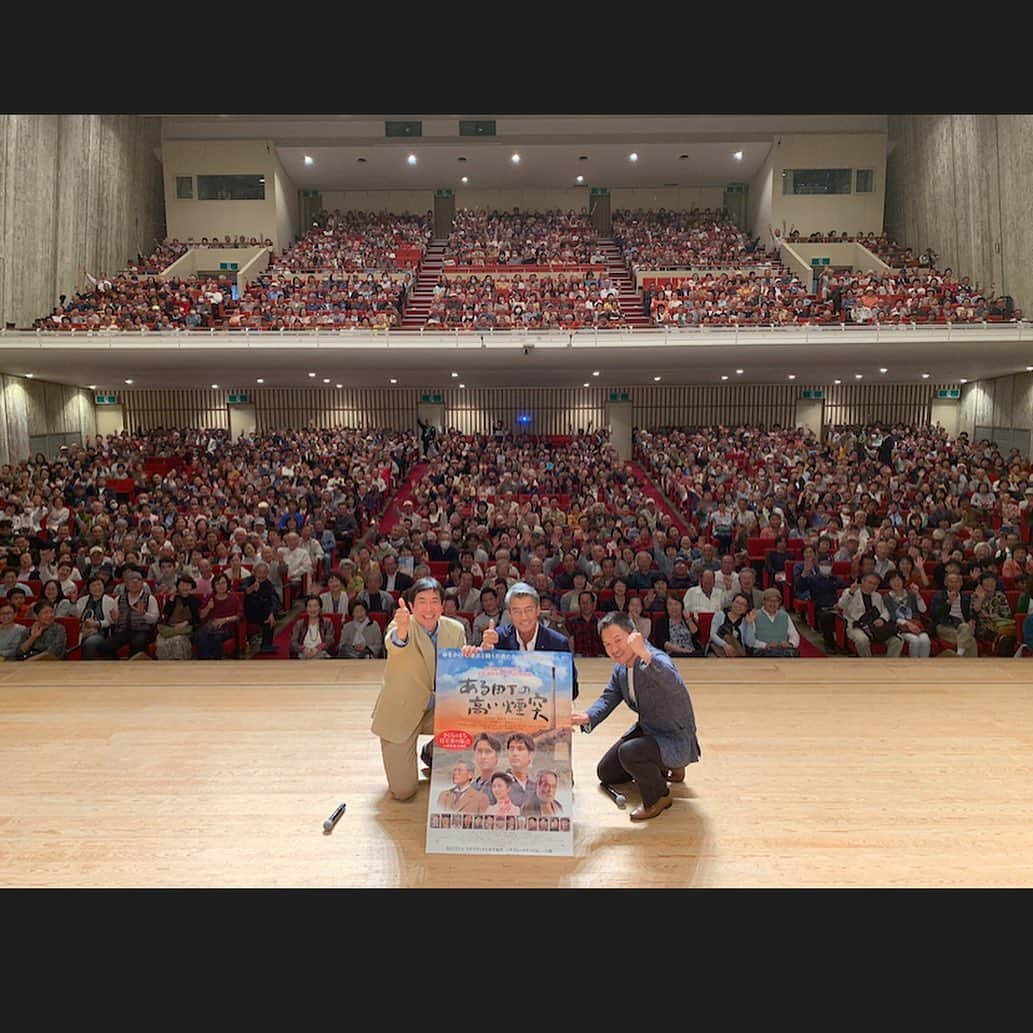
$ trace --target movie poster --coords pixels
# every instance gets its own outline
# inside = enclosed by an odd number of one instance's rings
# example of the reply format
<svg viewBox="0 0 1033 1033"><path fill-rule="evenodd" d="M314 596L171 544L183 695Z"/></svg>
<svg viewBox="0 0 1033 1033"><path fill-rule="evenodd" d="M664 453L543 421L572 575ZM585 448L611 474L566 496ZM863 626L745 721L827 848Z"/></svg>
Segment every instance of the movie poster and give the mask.
<svg viewBox="0 0 1033 1033"><path fill-rule="evenodd" d="M435 709L435 739L428 814L427 851L438 853L573 856L573 804L571 770L571 707L572 655L562 652L489 650L465 659L457 648L438 652Z"/></svg>

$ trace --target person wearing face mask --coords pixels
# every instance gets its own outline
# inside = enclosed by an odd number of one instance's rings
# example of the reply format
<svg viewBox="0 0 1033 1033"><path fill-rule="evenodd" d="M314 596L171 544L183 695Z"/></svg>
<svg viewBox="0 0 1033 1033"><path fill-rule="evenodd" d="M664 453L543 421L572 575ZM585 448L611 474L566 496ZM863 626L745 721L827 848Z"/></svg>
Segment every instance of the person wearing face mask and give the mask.
<svg viewBox="0 0 1033 1033"><path fill-rule="evenodd" d="M821 632L827 654L834 654L838 649L835 639L835 629L836 607L840 592L850 584L846 580L832 574L832 563L830 559L823 559L819 562L812 559L808 561L805 557L804 566L796 582L814 604L816 622Z"/></svg>

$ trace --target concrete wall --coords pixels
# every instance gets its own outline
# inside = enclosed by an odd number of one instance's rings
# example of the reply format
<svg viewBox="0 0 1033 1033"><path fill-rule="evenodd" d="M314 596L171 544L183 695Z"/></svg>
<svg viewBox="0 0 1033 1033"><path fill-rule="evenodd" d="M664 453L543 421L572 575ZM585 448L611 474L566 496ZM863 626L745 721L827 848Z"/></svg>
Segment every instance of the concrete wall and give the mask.
<svg viewBox="0 0 1033 1033"><path fill-rule="evenodd" d="M960 429L960 404L958 400L942 399L932 399L931 406L930 422L934 425L943 426L952 437L956 437Z"/></svg>
<svg viewBox="0 0 1033 1033"><path fill-rule="evenodd" d="M70 295L86 285L84 273L111 275L120 271L140 252L148 255L164 234L159 118L124 115L11 115L0 115L0 320L26 329L37 318L49 314L62 293Z"/></svg>
<svg viewBox="0 0 1033 1033"><path fill-rule="evenodd" d="M886 227L892 238L918 252L930 246L938 253L940 267L950 266L958 275L968 275L984 289L1014 296L1016 305L1028 312L1033 308L1033 201L1029 169L1033 163L1033 115L900 115L890 116L888 138Z"/></svg>
<svg viewBox="0 0 1033 1033"><path fill-rule="evenodd" d="M760 236L762 247L769 248L773 247L768 228L774 228L772 208L773 186L773 158L770 150L761 168L751 182L748 197L748 228L753 237Z"/></svg>
<svg viewBox="0 0 1033 1033"><path fill-rule="evenodd" d="M523 211L572 210L586 213L589 209L589 190L586 186L566 189L484 189L469 187L458 187L455 192L455 205L458 213L461 209L511 211L514 207Z"/></svg>
<svg viewBox="0 0 1033 1033"><path fill-rule="evenodd" d="M431 190L417 191L406 191L372 190L370 191L322 191L321 198L323 208L331 212L336 211L388 212L395 214L424 214L434 209L434 194Z"/></svg>
<svg viewBox="0 0 1033 1033"><path fill-rule="evenodd" d="M278 237L284 249L295 241L299 235L303 235L299 225L299 196L296 188L274 152L274 182Z"/></svg>
<svg viewBox="0 0 1033 1033"><path fill-rule="evenodd" d="M83 388L0 374L0 463L16 463L29 458L31 450L30 439L45 435L80 434L82 440L97 433L93 392Z"/></svg>
<svg viewBox="0 0 1033 1033"><path fill-rule="evenodd" d="M165 140L162 145L166 215L169 236L183 240L242 235L248 238L271 239L278 253L290 246L297 231L298 208L297 191L282 168L271 142L261 140L208 141L181 140ZM265 178L265 200L214 201L197 199L197 176L214 174L261 175ZM179 200L176 196L176 176L191 176L195 178L193 200Z"/></svg>
<svg viewBox="0 0 1033 1033"><path fill-rule="evenodd" d="M628 459L632 458L633 444L634 409L631 402L608 402L607 407L607 416L609 421L610 441L616 450L621 459Z"/></svg>
<svg viewBox="0 0 1033 1033"><path fill-rule="evenodd" d="M771 192L771 226L783 229L783 236L794 227L805 237L813 232L846 231L850 236L862 232L882 233L885 198L887 136L881 133L807 134L777 136L770 157L772 171ZM874 169L873 192L864 194L822 195L783 195L782 174L785 169L821 169L825 168ZM753 232L767 238L767 223L753 225ZM763 170L757 188L764 189Z"/></svg>
<svg viewBox="0 0 1033 1033"><path fill-rule="evenodd" d="M1025 430L1033 430L1033 372L1024 372L992 379L973 382L962 386L962 395L957 429L974 435L976 425Z"/></svg>
<svg viewBox="0 0 1033 1033"><path fill-rule="evenodd" d="M616 188L611 191L611 210L624 209L656 210L662 208L669 210L690 210L694 208L720 210L724 205L724 187L710 187L644 188Z"/></svg>

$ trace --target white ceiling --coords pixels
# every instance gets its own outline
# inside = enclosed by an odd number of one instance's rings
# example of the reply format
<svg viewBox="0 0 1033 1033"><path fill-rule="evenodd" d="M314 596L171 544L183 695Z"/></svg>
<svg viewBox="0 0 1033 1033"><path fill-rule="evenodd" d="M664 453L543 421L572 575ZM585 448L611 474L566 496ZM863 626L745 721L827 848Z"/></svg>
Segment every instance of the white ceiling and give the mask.
<svg viewBox="0 0 1033 1033"><path fill-rule="evenodd" d="M585 176L583 186L621 187L714 186L750 181L760 168L777 134L831 132L885 132L886 115L726 115L722 116L588 115L493 116L489 115L172 115L162 118L165 139L266 139L271 141L297 189L337 190L462 188L461 176L468 176L470 186L514 189L576 187L576 175ZM459 138L459 119L495 119L497 135L491 138ZM421 138L386 139L384 121L389 119L423 121ZM415 167L405 161L410 153L418 157ZM510 160L514 152L522 156L518 166ZM632 151L640 155L637 163L627 160ZM315 159L310 167L304 164L305 154ZM741 162L732 157L738 150L744 154Z"/></svg>
<svg viewBox="0 0 1033 1033"><path fill-rule="evenodd" d="M482 348L479 336L424 338L418 345L394 335L386 348L383 338L358 337L270 338L217 337L196 339L185 345L151 335L143 346L130 338L115 338L112 347L89 347L86 342L8 334L0 340L0 371L78 386L121 387L130 376L135 388L246 387L262 376L266 387L323 388L322 378L352 386L389 386L389 377L396 377L399 387L454 387L461 381L470 387L579 386L585 382L605 387L653 384L656 375L666 384L720 383L724 373L729 383L782 383L794 372L797 384L856 383L855 374L862 373L864 383L922 383L921 372L929 372L931 384L983 379L1023 371L1033 360L1033 328L1025 327L1022 341L1014 331L955 330L948 342L945 331L882 331L877 341L873 332L827 330L817 334L760 332L749 343L734 344L734 335L712 333L689 335L682 344L664 344L663 335L598 335L576 335L574 348L563 338L528 338L534 346L525 354L517 337L486 338Z"/></svg>

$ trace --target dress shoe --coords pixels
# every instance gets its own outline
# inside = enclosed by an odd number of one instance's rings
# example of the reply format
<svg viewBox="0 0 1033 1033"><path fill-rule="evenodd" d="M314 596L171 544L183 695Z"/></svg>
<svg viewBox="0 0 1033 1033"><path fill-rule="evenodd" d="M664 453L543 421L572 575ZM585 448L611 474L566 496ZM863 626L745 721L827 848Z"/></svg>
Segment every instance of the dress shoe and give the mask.
<svg viewBox="0 0 1033 1033"><path fill-rule="evenodd" d="M666 780L671 783L683 783L685 780L685 773L686 769L683 765L682 767L675 767L668 770L666 776Z"/></svg>
<svg viewBox="0 0 1033 1033"><path fill-rule="evenodd" d="M673 805L673 796L668 792L668 794L659 798L651 807L647 807L640 805L633 810L630 815L630 821L641 821L650 819L656 817L664 810Z"/></svg>

